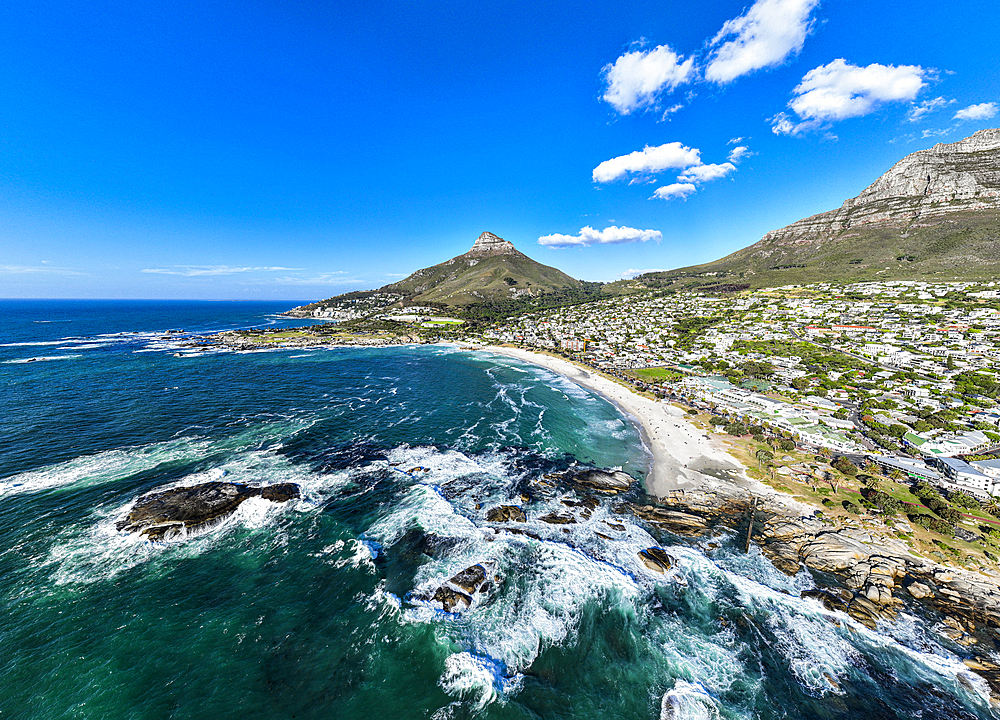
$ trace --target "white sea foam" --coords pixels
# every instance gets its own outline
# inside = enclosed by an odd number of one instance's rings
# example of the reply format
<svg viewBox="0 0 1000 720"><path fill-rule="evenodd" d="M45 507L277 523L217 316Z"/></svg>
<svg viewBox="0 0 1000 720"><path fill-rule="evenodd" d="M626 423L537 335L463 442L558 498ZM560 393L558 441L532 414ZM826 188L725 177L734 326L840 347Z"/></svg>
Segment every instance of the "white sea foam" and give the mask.
<svg viewBox="0 0 1000 720"><path fill-rule="evenodd" d="M718 704L701 685L678 679L673 688L664 695L661 701L660 720L710 720L721 717Z"/></svg>
<svg viewBox="0 0 1000 720"><path fill-rule="evenodd" d="M502 684L500 675L494 663L487 658L475 656L467 652L453 654L446 658L444 671L439 682L447 694L470 701L476 710L480 710L498 698L497 686Z"/></svg>
<svg viewBox="0 0 1000 720"><path fill-rule="evenodd" d="M36 357L3 361L3 364L24 364L38 362L47 362L72 359L82 357L81 355L75 354L70 355L48 356L40 356Z"/></svg>

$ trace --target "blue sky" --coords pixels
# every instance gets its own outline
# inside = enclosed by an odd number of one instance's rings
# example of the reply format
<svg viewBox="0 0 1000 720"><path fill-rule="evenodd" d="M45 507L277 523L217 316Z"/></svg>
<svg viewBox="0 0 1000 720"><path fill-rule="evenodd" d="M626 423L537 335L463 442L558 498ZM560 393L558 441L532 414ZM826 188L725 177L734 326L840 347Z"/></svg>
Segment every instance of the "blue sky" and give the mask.
<svg viewBox="0 0 1000 720"><path fill-rule="evenodd" d="M753 2L519 3L159 3L6 3L0 18L0 297L315 299L378 286L465 251L484 229L499 234L531 257L583 279L609 281L640 270L673 268L715 259L757 241L765 232L842 204L907 153L1000 125L1000 3L980 2L760 0Z"/></svg>

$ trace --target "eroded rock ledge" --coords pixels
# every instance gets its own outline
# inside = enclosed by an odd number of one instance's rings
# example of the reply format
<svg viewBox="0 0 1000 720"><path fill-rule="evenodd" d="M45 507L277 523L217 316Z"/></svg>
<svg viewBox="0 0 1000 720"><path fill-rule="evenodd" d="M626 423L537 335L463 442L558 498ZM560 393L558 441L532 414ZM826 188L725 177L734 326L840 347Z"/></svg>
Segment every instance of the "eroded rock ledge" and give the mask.
<svg viewBox="0 0 1000 720"><path fill-rule="evenodd" d="M926 604L945 615L950 638L967 646L977 642L976 632L984 631L1000 639L1000 577L951 568L911 554L905 545L859 528L835 528L816 516L802 516L775 497L758 497L750 538L781 571L794 576L802 567L836 576L843 585L808 592L830 608L844 611L872 629L879 619L894 620L905 596ZM615 508L620 512L628 512L674 534L701 535L717 525L746 531L753 497L739 488L673 492L656 506L624 503Z"/></svg>

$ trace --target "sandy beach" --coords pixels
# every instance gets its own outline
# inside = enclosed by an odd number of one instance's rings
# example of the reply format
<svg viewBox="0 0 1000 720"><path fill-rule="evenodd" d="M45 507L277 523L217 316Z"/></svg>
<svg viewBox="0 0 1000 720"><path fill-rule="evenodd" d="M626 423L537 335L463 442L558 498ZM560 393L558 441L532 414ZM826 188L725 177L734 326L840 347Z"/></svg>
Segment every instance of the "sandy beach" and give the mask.
<svg viewBox="0 0 1000 720"><path fill-rule="evenodd" d="M647 493L662 497L675 490L690 490L725 482L768 494L774 492L746 475L744 466L730 455L718 440L714 440L687 421L682 410L668 403L654 400L637 394L626 387L597 373L560 358L515 348L488 346L484 350L540 366L561 375L607 399L633 420L654 460L645 481Z"/></svg>

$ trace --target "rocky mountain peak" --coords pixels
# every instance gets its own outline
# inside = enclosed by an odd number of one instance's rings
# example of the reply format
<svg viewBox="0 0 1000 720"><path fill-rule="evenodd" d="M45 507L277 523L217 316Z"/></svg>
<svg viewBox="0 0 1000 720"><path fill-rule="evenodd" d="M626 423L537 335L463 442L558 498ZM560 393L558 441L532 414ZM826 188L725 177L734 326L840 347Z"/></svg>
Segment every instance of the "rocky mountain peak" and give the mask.
<svg viewBox="0 0 1000 720"><path fill-rule="evenodd" d="M870 226L904 227L960 211L974 211L1000 208L1000 128L980 130L968 138L949 144L939 143L928 149L915 152L903 158L856 197L846 200L841 208L807 218L765 235L764 241L793 242L820 241L849 229Z"/></svg>
<svg viewBox="0 0 1000 720"><path fill-rule="evenodd" d="M495 255L520 254L510 242L506 241L490 232L486 231L479 236L470 250L466 254L466 256L484 256Z"/></svg>

